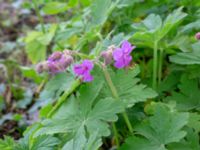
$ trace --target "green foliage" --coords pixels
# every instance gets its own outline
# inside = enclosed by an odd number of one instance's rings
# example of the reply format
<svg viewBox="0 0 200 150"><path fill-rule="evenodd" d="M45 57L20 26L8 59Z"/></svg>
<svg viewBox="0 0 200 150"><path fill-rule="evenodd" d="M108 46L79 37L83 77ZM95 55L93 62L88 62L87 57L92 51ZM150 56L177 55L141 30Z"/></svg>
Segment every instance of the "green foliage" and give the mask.
<svg viewBox="0 0 200 150"><path fill-rule="evenodd" d="M169 101L176 101L177 105L177 107L179 110L183 110L186 111L195 109L199 110L200 104L200 94L199 96L200 91L197 79L189 79L187 75L183 76L181 80L179 85L178 86L179 92L174 91L172 92L172 96L167 97L166 99Z"/></svg>
<svg viewBox="0 0 200 150"><path fill-rule="evenodd" d="M176 63L176 64L187 65L198 64L199 66L200 62L200 52L199 48L200 46L200 42L198 42L192 45L193 49L193 51L191 52L182 52L175 54L177 55L170 56L170 61Z"/></svg>
<svg viewBox="0 0 200 150"><path fill-rule="evenodd" d="M196 150L200 149L199 140L198 134L196 133L192 130L188 130L187 134L186 139L182 141L179 143L174 143L170 145L169 144L169 149L172 150Z"/></svg>
<svg viewBox="0 0 200 150"><path fill-rule="evenodd" d="M93 17L92 20L93 24L98 25L102 25L106 20L109 15L109 14L112 10L113 9L115 4L110 0L96 0L92 3L91 8L91 16Z"/></svg>
<svg viewBox="0 0 200 150"><path fill-rule="evenodd" d="M163 22L160 16L155 14L151 14L144 20L138 25L139 24L134 24L133 27L137 32L134 34L133 34L132 38L136 44L144 47L148 47L153 48L155 40L157 42L164 38L175 26L187 16L187 14L182 12L182 8L179 8L171 13L171 14L167 16L167 17Z"/></svg>
<svg viewBox="0 0 200 150"><path fill-rule="evenodd" d="M54 15L65 11L69 8L68 7L66 3L59 2L53 1L55 2L50 2L46 3L44 7L43 8L44 13L51 15Z"/></svg>
<svg viewBox="0 0 200 150"><path fill-rule="evenodd" d="M135 104L139 102L143 102L149 99L153 98L157 96L157 93L153 90L145 85L140 83L140 79L136 77L139 73L140 72L139 67L140 66L137 66L132 69L128 71L122 70L118 70L116 73L112 72L111 77L113 82L116 87L118 94L121 100L125 103L126 107L131 107ZM107 96L110 95L110 89L106 86L107 87L103 89L103 95Z"/></svg>
<svg viewBox="0 0 200 150"><path fill-rule="evenodd" d="M6 136L5 135L4 140L0 139L0 149L5 150L15 150L13 148L15 144L15 141L10 137Z"/></svg>
<svg viewBox="0 0 200 150"><path fill-rule="evenodd" d="M61 133L69 133L73 134L72 138L66 143L64 147L75 149L86 148L86 147L95 146L92 144L96 142L95 147L100 145L99 137L104 136L108 136L110 133L107 122L112 122L117 120L116 114L123 111L124 109L123 103L108 97L104 99L96 99L99 93L103 86L104 82L101 80L95 80L97 81L91 84L82 85L78 93L81 94L76 98L72 95L61 107L58 111L53 117L52 119L47 119L42 122L42 127L36 132L35 136L50 134ZM78 142L80 145L74 144Z"/></svg>
<svg viewBox="0 0 200 150"><path fill-rule="evenodd" d="M20 68L24 77L34 80L35 83L39 84L42 80L43 78L37 74L37 73L34 69L26 67L22 67Z"/></svg>
<svg viewBox="0 0 200 150"><path fill-rule="evenodd" d="M167 150L166 144L167 145L174 142L178 142L183 138L186 136L186 132L182 128L187 124L189 117L188 113L177 112L173 109L169 107L168 108L165 104L159 103L157 104L152 105L153 112L153 116L149 117L148 119L144 121L136 127L136 133L143 136L144 137L136 137L134 136L127 139L127 144L126 142L122 148L123 149L134 149L142 150L146 148L148 148L158 150Z"/></svg>
<svg viewBox="0 0 200 150"><path fill-rule="evenodd" d="M57 29L57 25L53 24L49 29L49 31L50 32L46 33L35 31L29 32L27 36L24 40L26 44L26 48L29 59L34 63L38 63L40 61L45 60L46 56L46 53L47 47L50 43L54 36Z"/></svg>
<svg viewBox="0 0 200 150"><path fill-rule="evenodd" d="M69 90L75 79L74 78L70 73L60 73L55 76L50 80L49 81L45 86L42 92L41 93L39 98L37 102L32 108L31 111L35 111L37 108L53 102L58 99L62 92L66 90L66 91Z"/></svg>

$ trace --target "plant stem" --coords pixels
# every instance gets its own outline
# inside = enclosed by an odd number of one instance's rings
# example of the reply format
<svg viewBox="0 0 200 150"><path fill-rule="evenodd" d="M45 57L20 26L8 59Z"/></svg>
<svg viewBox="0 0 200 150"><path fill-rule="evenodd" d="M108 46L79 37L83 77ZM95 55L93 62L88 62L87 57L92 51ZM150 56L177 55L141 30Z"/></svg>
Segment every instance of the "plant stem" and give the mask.
<svg viewBox="0 0 200 150"><path fill-rule="evenodd" d="M70 89L65 91L63 95L59 98L56 104L50 112L48 113L47 118L53 117L51 116L57 111L55 110L59 110L58 109L63 103L63 101L64 103L66 99L72 92L76 91L75 90L81 83L79 79L75 80L73 84L72 84Z"/></svg>
<svg viewBox="0 0 200 150"><path fill-rule="evenodd" d="M92 59L93 57L89 55L87 55L83 53L77 52L76 50L75 54L81 58L84 59Z"/></svg>
<svg viewBox="0 0 200 150"><path fill-rule="evenodd" d="M44 22L39 10L36 0L33 0L34 8L36 12L38 18L40 22L42 28L42 32L45 33L46 33L44 25Z"/></svg>
<svg viewBox="0 0 200 150"><path fill-rule="evenodd" d="M158 71L157 66L158 66L157 61L158 61L157 54L157 43L159 42L155 41L154 43L153 58L153 76L151 77L153 77L152 81L152 85L153 89L157 90L155 89L157 89L157 69Z"/></svg>
<svg viewBox="0 0 200 150"><path fill-rule="evenodd" d="M117 148L118 148L120 144L119 143L118 133L115 123L112 123L112 125L115 137L116 144Z"/></svg>
<svg viewBox="0 0 200 150"><path fill-rule="evenodd" d="M161 83L162 73L163 57L163 49L160 49L159 58L159 62L158 75L158 84L160 84Z"/></svg>
<svg viewBox="0 0 200 150"><path fill-rule="evenodd" d="M112 94L114 98L117 98L115 99L119 100L119 95L118 97L117 91L114 85L108 72L106 68L107 67L103 67L103 72L106 80L110 88ZM125 122L128 128L131 133L133 132L133 129L127 114L126 113L125 111L122 115L123 115Z"/></svg>

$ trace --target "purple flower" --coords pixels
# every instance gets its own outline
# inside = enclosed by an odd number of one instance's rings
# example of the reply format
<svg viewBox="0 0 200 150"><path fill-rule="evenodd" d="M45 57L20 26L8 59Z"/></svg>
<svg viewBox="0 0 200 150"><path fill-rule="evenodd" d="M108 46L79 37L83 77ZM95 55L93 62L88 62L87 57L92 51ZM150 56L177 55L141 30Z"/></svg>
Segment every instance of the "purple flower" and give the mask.
<svg viewBox="0 0 200 150"><path fill-rule="evenodd" d="M49 70L49 72L53 74L65 71L65 70L73 61L73 57L70 55L63 54L62 52L55 52L51 55L50 55L47 61L48 66Z"/></svg>
<svg viewBox="0 0 200 150"><path fill-rule="evenodd" d="M200 40L200 32L197 32L195 36L197 40Z"/></svg>
<svg viewBox="0 0 200 150"><path fill-rule="evenodd" d="M132 46L128 41L123 41L121 47L122 48L116 48L113 53L113 57L115 61L114 67L115 66L117 68L123 68L129 65L132 59L132 56L130 55L132 51L135 47L136 46Z"/></svg>
<svg viewBox="0 0 200 150"><path fill-rule="evenodd" d="M81 77L84 82L89 82L93 80L93 77L90 73L94 66L93 62L89 60L85 60L81 63L83 64L78 64L74 65L74 68L73 69L76 75Z"/></svg>

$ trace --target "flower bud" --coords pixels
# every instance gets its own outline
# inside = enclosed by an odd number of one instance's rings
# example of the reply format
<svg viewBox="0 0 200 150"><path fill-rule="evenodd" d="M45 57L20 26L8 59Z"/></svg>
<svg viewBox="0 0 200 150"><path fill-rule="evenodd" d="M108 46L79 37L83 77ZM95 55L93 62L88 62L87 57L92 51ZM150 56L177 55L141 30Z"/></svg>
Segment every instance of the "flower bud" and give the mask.
<svg viewBox="0 0 200 150"><path fill-rule="evenodd" d="M48 65L46 61L45 61L38 63L36 66L36 71L39 73L41 73L45 71L48 71Z"/></svg>
<svg viewBox="0 0 200 150"><path fill-rule="evenodd" d="M65 68L65 69L73 63L73 61L74 61L72 56L70 55L63 55L63 56L60 61L61 65L62 63L63 68Z"/></svg>
<svg viewBox="0 0 200 150"><path fill-rule="evenodd" d="M52 53L49 57L48 60L53 61L59 60L62 56L62 52L57 51L57 52Z"/></svg>
<svg viewBox="0 0 200 150"><path fill-rule="evenodd" d="M104 63L107 65L111 63L113 59L112 55L115 48L114 44L113 46L112 44L111 47L110 45L106 51L102 51L101 56L102 57L104 58Z"/></svg>
<svg viewBox="0 0 200 150"><path fill-rule="evenodd" d="M195 36L197 40L200 40L200 32L197 32Z"/></svg>

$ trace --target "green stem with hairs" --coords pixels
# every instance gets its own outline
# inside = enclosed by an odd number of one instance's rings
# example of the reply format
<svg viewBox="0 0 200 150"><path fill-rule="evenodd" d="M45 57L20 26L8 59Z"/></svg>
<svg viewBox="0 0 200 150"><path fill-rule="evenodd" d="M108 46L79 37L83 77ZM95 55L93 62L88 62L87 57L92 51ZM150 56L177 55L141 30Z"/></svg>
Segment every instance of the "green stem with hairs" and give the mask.
<svg viewBox="0 0 200 150"><path fill-rule="evenodd" d="M156 91L157 87L157 77L158 63L157 65L158 59L158 58L157 54L158 56L157 52L158 54L157 50L158 52L157 48L158 42L156 41L154 42L153 57L153 74L152 78L153 76L152 81L152 85L153 89L155 89Z"/></svg>
<svg viewBox="0 0 200 150"><path fill-rule="evenodd" d="M162 72L163 58L163 49L160 49L159 58L159 62L158 75L158 84L162 83L161 82L162 76Z"/></svg>
<svg viewBox="0 0 200 150"><path fill-rule="evenodd" d="M76 55L83 59L93 59L93 57L91 55L87 55L83 53L77 52L75 52Z"/></svg>
<svg viewBox="0 0 200 150"><path fill-rule="evenodd" d="M78 78L77 80L75 80L71 86L71 88L70 89L65 91L63 95L60 97L55 105L54 107L53 105L53 109L48 113L47 118L53 117L52 116L60 107L66 100L69 95L75 91L77 87L80 87L78 86L82 83L81 82Z"/></svg>
<svg viewBox="0 0 200 150"><path fill-rule="evenodd" d="M37 16L40 22L42 28L42 32L45 33L46 33L44 25L44 21L40 13L39 8L37 4L36 0L33 0L34 9L35 9Z"/></svg>
<svg viewBox="0 0 200 150"><path fill-rule="evenodd" d="M118 101L120 99L118 95L117 91L112 81L109 73L105 67L103 67L103 72L108 85L109 85L111 92L114 98L116 98ZM123 117L128 128L131 133L133 132L133 129L127 114L125 111L123 114L122 112Z"/></svg>
<svg viewBox="0 0 200 150"><path fill-rule="evenodd" d="M117 137L119 137L117 129L115 123L112 123L113 130L115 137L114 135L115 139L117 148L120 146L119 142L119 138Z"/></svg>

